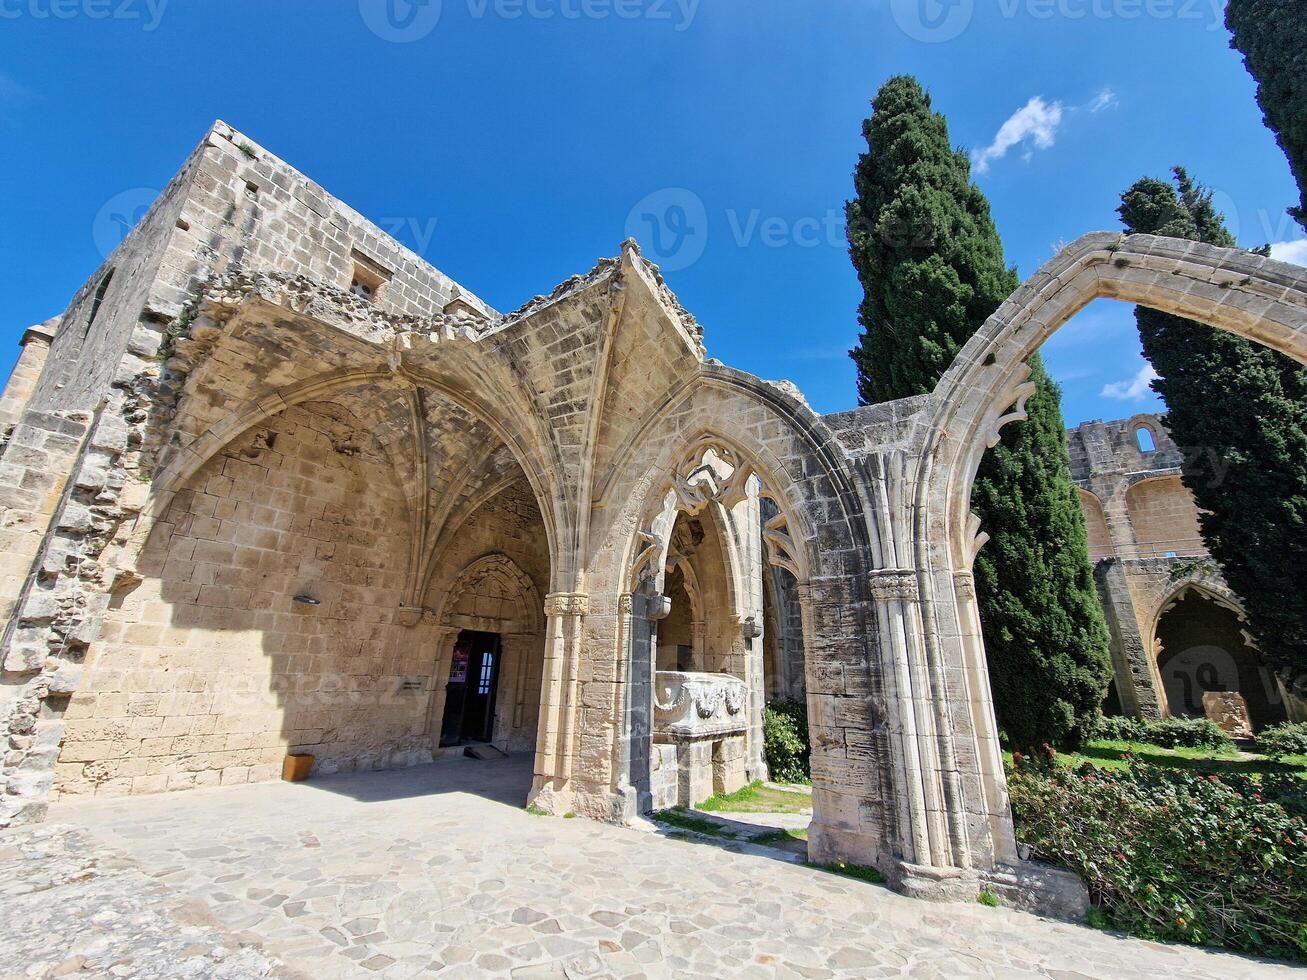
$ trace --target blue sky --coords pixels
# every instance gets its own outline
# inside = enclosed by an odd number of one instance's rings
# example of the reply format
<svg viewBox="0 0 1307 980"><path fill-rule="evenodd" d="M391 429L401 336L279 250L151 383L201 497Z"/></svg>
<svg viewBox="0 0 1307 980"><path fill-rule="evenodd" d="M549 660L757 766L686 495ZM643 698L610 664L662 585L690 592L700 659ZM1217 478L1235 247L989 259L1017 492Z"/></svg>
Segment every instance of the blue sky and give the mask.
<svg viewBox="0 0 1307 980"><path fill-rule="evenodd" d="M820 412L854 406L853 369L844 352L855 339L858 286L844 250L840 222L869 100L888 75L909 71L929 88L958 145L985 152L979 182L991 199L1009 259L1027 277L1062 243L1091 230L1115 229L1118 193L1136 178L1182 163L1214 190L1246 246L1289 241L1283 254L1307 263L1307 245L1283 211L1296 198L1287 163L1261 123L1252 85L1221 24L1220 0L928 0L431 0L412 8L405 0L0 0L0 273L7 302L0 366L12 362L22 328L59 312L98 263L96 215L125 190L163 187L214 119L222 117L421 251L429 261L506 311L610 254L631 230L664 259L671 286L705 326L710 355L766 377L793 379ZM1100 301L1053 339L1045 354L1064 388L1067 422L1152 409L1129 307Z"/></svg>

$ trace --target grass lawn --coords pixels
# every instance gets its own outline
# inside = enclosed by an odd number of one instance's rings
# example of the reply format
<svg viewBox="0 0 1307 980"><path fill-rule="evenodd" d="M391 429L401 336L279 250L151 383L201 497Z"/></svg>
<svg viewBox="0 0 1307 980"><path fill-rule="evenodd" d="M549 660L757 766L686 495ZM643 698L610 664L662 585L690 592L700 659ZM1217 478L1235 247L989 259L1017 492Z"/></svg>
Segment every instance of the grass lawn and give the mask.
<svg viewBox="0 0 1307 980"><path fill-rule="evenodd" d="M1206 773L1239 773L1253 775L1276 773L1291 773L1307 778L1307 756L1291 756L1276 762L1260 755L1242 752L1236 749L1223 750L1183 748L1167 749L1152 744L1104 740L1090 741L1077 753L1059 753L1059 763L1073 768L1087 762L1104 769L1124 769L1128 767L1128 757L1132 755L1149 764ZM1005 760L1011 766L1011 752L1004 752Z"/></svg>
<svg viewBox="0 0 1307 980"><path fill-rule="evenodd" d="M808 828L792 829L770 830L751 838L752 843L764 845L773 845L794 842L806 842L808 838Z"/></svg>
<svg viewBox="0 0 1307 980"><path fill-rule="evenodd" d="M811 810L812 802L810 788L803 791L790 791L775 789L764 785L760 782L755 782L734 793L726 795L716 795L697 805L693 809L708 812L766 813L801 813Z"/></svg>
<svg viewBox="0 0 1307 980"><path fill-rule="evenodd" d="M683 830L691 831L712 836L735 839L735 833L720 824L708 819L697 817L689 813L683 808L678 807L657 812L652 815L654 820Z"/></svg>

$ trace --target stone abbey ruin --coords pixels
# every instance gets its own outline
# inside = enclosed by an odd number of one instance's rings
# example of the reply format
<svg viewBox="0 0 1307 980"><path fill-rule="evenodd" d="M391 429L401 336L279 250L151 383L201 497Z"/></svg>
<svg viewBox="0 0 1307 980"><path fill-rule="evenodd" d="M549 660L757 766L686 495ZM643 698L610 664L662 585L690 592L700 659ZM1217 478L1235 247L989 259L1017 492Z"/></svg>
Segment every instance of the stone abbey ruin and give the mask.
<svg viewBox="0 0 1307 980"><path fill-rule="evenodd" d="M546 811L619 822L764 776L760 714L767 695L803 692L809 710L813 783L812 860L874 865L907 894L972 899L981 885L1044 908L1082 900L1068 879L1017 856L970 567L987 537L968 507L976 468L1004 425L1022 420L1030 353L1096 296L1144 304L1237 332L1307 362L1307 270L1240 251L1160 238L1093 233L1072 244L1023 285L970 342L931 395L822 416L788 383L762 380L707 358L703 331L634 243L511 314L500 314L241 134L219 122L142 220L55 320L32 330L3 399L3 681L0 719L6 740L0 825L39 820L53 797L150 793L278 778L287 753L313 754L318 771L412 766L469 740L535 756L530 802ZM1118 698L1128 711L1168 711L1145 621L1180 592L1147 598L1129 561L1115 563L1103 586L1136 604L1117 607ZM1128 541L1106 469L1091 460L1081 485L1101 497L1100 547ZM1130 561L1173 561L1177 548ZM1199 591L1223 597L1212 575Z"/></svg>

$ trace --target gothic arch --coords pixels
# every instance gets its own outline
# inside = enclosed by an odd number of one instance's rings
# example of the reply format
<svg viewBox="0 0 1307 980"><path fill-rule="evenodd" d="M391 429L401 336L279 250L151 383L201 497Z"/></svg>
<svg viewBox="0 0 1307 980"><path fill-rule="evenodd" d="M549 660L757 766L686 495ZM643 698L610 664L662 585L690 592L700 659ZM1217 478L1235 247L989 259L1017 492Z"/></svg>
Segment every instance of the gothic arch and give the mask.
<svg viewBox="0 0 1307 980"><path fill-rule="evenodd" d="M997 443L1002 425L1025 418L1025 401L1033 392L1027 360L1072 316L1094 299L1105 297L1156 308L1247 337L1307 364L1307 270L1240 250L1153 236L1093 233L1075 241L1022 285L967 343L932 393L930 426L920 471L919 494L937 507L946 497L950 528L963 529L970 520L970 490L983 453ZM974 543L954 534L952 556L958 567L968 567Z"/></svg>
<svg viewBox="0 0 1307 980"><path fill-rule="evenodd" d="M459 624L454 621L459 600L470 593L474 593L483 583L490 581L502 587L504 595L516 597L518 615L514 618L490 617L501 621L504 632L538 633L543 630L543 602L534 583L510 556L500 553L492 553L475 560L462 569L433 611L435 620L443 627L456 628Z"/></svg>
<svg viewBox="0 0 1307 980"><path fill-rule="evenodd" d="M600 548L595 580L617 582L627 614L619 620L614 651L621 670L626 670L641 635L641 620L658 618L668 539L678 513L733 506L752 493L772 498L778 514L761 529L771 561L792 571L799 583L804 635L813 641L805 669L813 739L814 822L810 834L812 854L833 860L852 853L888 858L894 851L895 802L889 790L892 748L887 705L878 685L879 656L866 574L882 546L872 543L868 517L846 454L824 422L786 388L713 364L704 364L698 383L685 386L667 405L659 422L642 430L623 452L623 465L604 479L598 499L610 529ZM649 694L633 682L617 711L613 767L619 796L632 759L639 757L631 715ZM731 471L704 472L709 455L730 463Z"/></svg>
<svg viewBox="0 0 1307 980"><path fill-rule="evenodd" d="M339 372L278 391L277 396L239 407L193 442L177 451L162 471L152 481L150 497L145 513L155 519L163 513L172 495L186 484L187 480L218 452L256 426L292 406L371 384L390 386L405 392L423 387L454 403L487 426L510 450L530 483L544 518L552 549L557 536L556 509L551 506L557 491L552 475L555 470L527 449L525 435L484 402L456 390L438 380L416 373L406 377L387 371Z"/></svg>
<svg viewBox="0 0 1307 980"><path fill-rule="evenodd" d="M963 698L978 753L973 776L964 773L955 792L946 791L950 824L957 824L962 814L982 806L987 819L950 832L952 857L946 863L965 868L981 864L974 855L989 853L999 862L1013 862L1015 847L971 572L975 555L988 538L970 508L972 485L983 454L998 442L1002 425L1025 418L1025 401L1034 391L1027 359L1074 314L1096 297L1109 297L1196 319L1264 344L1307 364L1307 270L1237 250L1166 238L1095 233L1074 242L1017 290L967 343L926 402L922 438L912 490L916 573L921 580L923 613L929 616L922 642L943 671L959 671L969 681L954 694L950 686L939 686L927 696L937 703ZM941 766L941 778L947 780L948 766Z"/></svg>
<svg viewBox="0 0 1307 980"><path fill-rule="evenodd" d="M542 665L545 634L544 605L536 585L516 561L504 553L494 552L470 561L456 574L429 614L438 627L433 687L426 726L431 735L433 748L437 748L446 702L446 684L458 636L465 629L500 634L503 671L500 682L501 697L496 707L493 743L506 751L534 744L535 736L532 726L538 723L541 692L533 682L533 669Z"/></svg>
<svg viewBox="0 0 1307 980"><path fill-rule="evenodd" d="M1240 599L1227 585L1198 569L1189 572L1174 582L1154 604L1149 618L1150 630L1149 635L1155 642L1162 617L1178 602L1190 593L1196 593L1233 613L1241 623L1246 621L1247 615Z"/></svg>

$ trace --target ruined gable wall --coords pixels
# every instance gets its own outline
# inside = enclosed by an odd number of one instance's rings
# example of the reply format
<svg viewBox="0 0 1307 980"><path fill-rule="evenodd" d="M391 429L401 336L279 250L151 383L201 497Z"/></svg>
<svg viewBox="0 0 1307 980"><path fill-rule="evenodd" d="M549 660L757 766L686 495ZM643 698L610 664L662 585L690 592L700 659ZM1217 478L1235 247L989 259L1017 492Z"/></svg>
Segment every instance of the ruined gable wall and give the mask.
<svg viewBox="0 0 1307 980"><path fill-rule="evenodd" d="M440 312L456 294L476 310L493 313L486 304L289 165L221 121L214 126L139 225L79 291L67 311L34 403L44 409L94 408L113 381L127 382L157 357L168 323L182 313L203 282L215 275L237 269L304 275L346 290L352 281L356 251L392 275L375 300L379 308L427 317ZM111 269L114 274L94 324L88 323L97 288Z"/></svg>
<svg viewBox="0 0 1307 980"><path fill-rule="evenodd" d="M1208 553L1199 528L1199 512L1191 494L1177 475L1144 480L1131 487L1127 495L1129 515L1137 543L1139 557L1165 556L1173 552L1178 556L1203 556Z"/></svg>
<svg viewBox="0 0 1307 980"><path fill-rule="evenodd" d="M375 441L352 429L350 415L335 404L307 403L272 419L266 429L249 432L207 463L174 502L149 542L139 567L146 580L114 603L88 656L88 676L67 710L64 745L56 775L60 793L138 793L276 778L288 748L317 754L319 770L402 765L427 760L425 679L416 693L400 693L403 679L430 675L430 628L396 625L407 563L409 519L389 462ZM319 607L292 602L300 592L322 600Z"/></svg>

